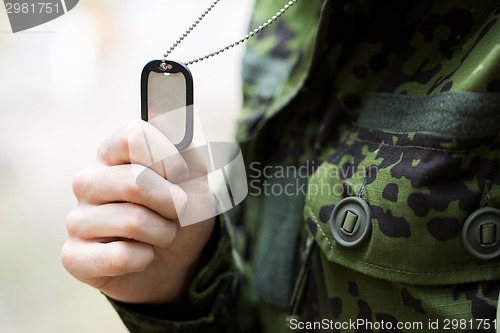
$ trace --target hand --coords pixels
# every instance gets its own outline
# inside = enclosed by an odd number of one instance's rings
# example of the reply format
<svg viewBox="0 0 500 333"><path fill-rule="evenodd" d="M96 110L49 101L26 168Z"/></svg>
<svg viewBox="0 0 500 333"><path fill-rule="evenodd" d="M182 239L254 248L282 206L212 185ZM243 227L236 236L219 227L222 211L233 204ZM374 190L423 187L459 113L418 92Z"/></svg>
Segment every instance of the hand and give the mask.
<svg viewBox="0 0 500 333"><path fill-rule="evenodd" d="M201 253L213 230L214 219L180 228L178 218L188 204L188 196L175 182L186 180L188 169L186 162L173 145L160 131L148 123L141 121L136 121L117 132L104 142L99 149L96 164L80 173L74 179L73 190L78 200L78 206L69 213L67 220L68 239L62 248L62 263L72 275L116 300L133 303L169 303L182 301L186 294L187 287L196 269Z"/></svg>

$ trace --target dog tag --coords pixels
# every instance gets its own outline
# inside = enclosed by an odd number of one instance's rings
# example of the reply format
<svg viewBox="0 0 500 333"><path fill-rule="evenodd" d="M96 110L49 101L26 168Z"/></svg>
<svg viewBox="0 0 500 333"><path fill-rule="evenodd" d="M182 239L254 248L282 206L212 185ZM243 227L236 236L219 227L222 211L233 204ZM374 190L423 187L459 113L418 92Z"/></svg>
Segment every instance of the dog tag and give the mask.
<svg viewBox="0 0 500 333"><path fill-rule="evenodd" d="M142 72L141 79L141 116L142 120L148 121L160 130L163 134L169 138L178 150L181 151L189 147L193 139L194 126L193 105L193 83L192 76L188 68L182 63L176 61L168 60L164 62L160 60L155 60L147 63Z"/></svg>

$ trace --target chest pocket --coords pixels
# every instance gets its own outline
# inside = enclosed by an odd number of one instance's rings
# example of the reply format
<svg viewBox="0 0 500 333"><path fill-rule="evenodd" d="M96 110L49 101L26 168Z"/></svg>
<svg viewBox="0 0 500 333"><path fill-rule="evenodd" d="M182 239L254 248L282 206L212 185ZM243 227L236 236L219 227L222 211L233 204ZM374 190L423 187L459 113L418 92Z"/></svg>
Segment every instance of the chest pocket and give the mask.
<svg viewBox="0 0 500 333"><path fill-rule="evenodd" d="M483 94L459 92L447 92L431 96L421 97L387 94L375 94L370 100L365 111L358 120L357 126L344 133L334 151L310 178L304 214L317 243L328 260L374 277L400 282L423 285L472 282L500 278L500 207L500 94ZM477 258L470 242L489 253L486 260ZM479 221L473 214L485 206L491 206ZM334 236L335 232L347 240L347 245ZM350 247L350 237L360 241ZM335 227L336 215L343 214ZM369 230L365 233L359 232L367 225ZM366 202L367 208L359 203Z"/></svg>

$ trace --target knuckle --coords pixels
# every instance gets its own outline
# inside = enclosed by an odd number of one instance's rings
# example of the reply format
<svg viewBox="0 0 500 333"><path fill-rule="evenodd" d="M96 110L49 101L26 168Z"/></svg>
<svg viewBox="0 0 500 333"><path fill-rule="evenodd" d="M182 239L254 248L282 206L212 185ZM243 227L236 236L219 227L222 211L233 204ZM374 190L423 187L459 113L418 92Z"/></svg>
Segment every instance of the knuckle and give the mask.
<svg viewBox="0 0 500 333"><path fill-rule="evenodd" d="M174 242L177 236L178 231L178 227L177 224L172 222L173 223L168 223L167 226L164 237L165 242L164 246L167 247L171 246Z"/></svg>
<svg viewBox="0 0 500 333"><path fill-rule="evenodd" d="M125 247L121 246L116 246L113 250L112 252L111 250L107 259L107 265L111 271L112 272L120 272L125 270L130 260L130 256L128 252Z"/></svg>
<svg viewBox="0 0 500 333"><path fill-rule="evenodd" d="M178 182L183 182L187 180L188 168L181 154L177 153L170 156L163 160L163 162L167 171L168 179L175 183Z"/></svg>
<svg viewBox="0 0 500 333"><path fill-rule="evenodd" d="M160 240L157 246L163 249L166 249L170 247L174 242L176 238L178 230L177 227L176 223L172 222L166 222L163 227L162 231L158 236Z"/></svg>
<svg viewBox="0 0 500 333"><path fill-rule="evenodd" d="M110 138L107 139L100 143L97 149L97 156L102 158L108 156L110 151L110 147L109 142Z"/></svg>
<svg viewBox="0 0 500 333"><path fill-rule="evenodd" d="M146 213L142 209L138 208L133 208L127 212L125 225L124 227L127 235L130 235L130 238L134 238L133 236L143 232L143 230L146 226Z"/></svg>
<svg viewBox="0 0 500 333"><path fill-rule="evenodd" d="M76 257L72 248L71 241L69 240L65 242L61 251L61 256L60 254L62 264L68 272L72 273L74 265L76 261Z"/></svg>
<svg viewBox="0 0 500 333"><path fill-rule="evenodd" d="M72 185L73 191L76 197L79 199L83 198L88 191L90 184L91 180L90 179L89 171L90 170L86 169L81 171L74 177Z"/></svg>
<svg viewBox="0 0 500 333"><path fill-rule="evenodd" d="M82 224L82 217L80 213L77 208L75 208L68 213L66 221L66 225L67 231L69 236L75 236L79 234L80 228Z"/></svg>
<svg viewBox="0 0 500 333"><path fill-rule="evenodd" d="M140 185L136 183L138 182L132 181L124 183L123 186L123 192L128 202L136 203L137 202L142 198L145 196L145 189L140 186Z"/></svg>

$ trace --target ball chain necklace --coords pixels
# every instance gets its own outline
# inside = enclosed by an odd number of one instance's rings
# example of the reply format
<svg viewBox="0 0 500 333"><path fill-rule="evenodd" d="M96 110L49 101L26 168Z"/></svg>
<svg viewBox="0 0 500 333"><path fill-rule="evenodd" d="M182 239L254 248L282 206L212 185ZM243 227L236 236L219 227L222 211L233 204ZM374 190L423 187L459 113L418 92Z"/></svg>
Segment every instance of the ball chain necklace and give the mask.
<svg viewBox="0 0 500 333"><path fill-rule="evenodd" d="M197 58L187 62L184 64L189 65L204 60L219 54L248 40L273 23L283 14L299 0L292 0L287 3L273 16L256 28L243 37L236 41L218 50L203 56ZM163 55L162 66L164 69L166 66L166 59L170 54L191 32L201 21L217 4L221 0L215 0L195 21L175 42Z"/></svg>
<svg viewBox="0 0 500 333"><path fill-rule="evenodd" d="M176 48L196 27L211 10L218 4L220 0L214 0L211 4L189 27L172 45L164 54L162 60L154 60L146 64L142 72L141 79L141 118L146 121L150 120L159 115L166 115L169 111L182 109L183 118L185 122L183 139L171 140L179 151L186 149L191 144L193 137L193 82L191 72L186 66L197 63L222 53L250 39L276 21L299 0L289 0L276 14L241 38L217 50L184 63L178 61L166 59ZM168 131L162 131L170 139ZM172 122L171 118L168 122Z"/></svg>

